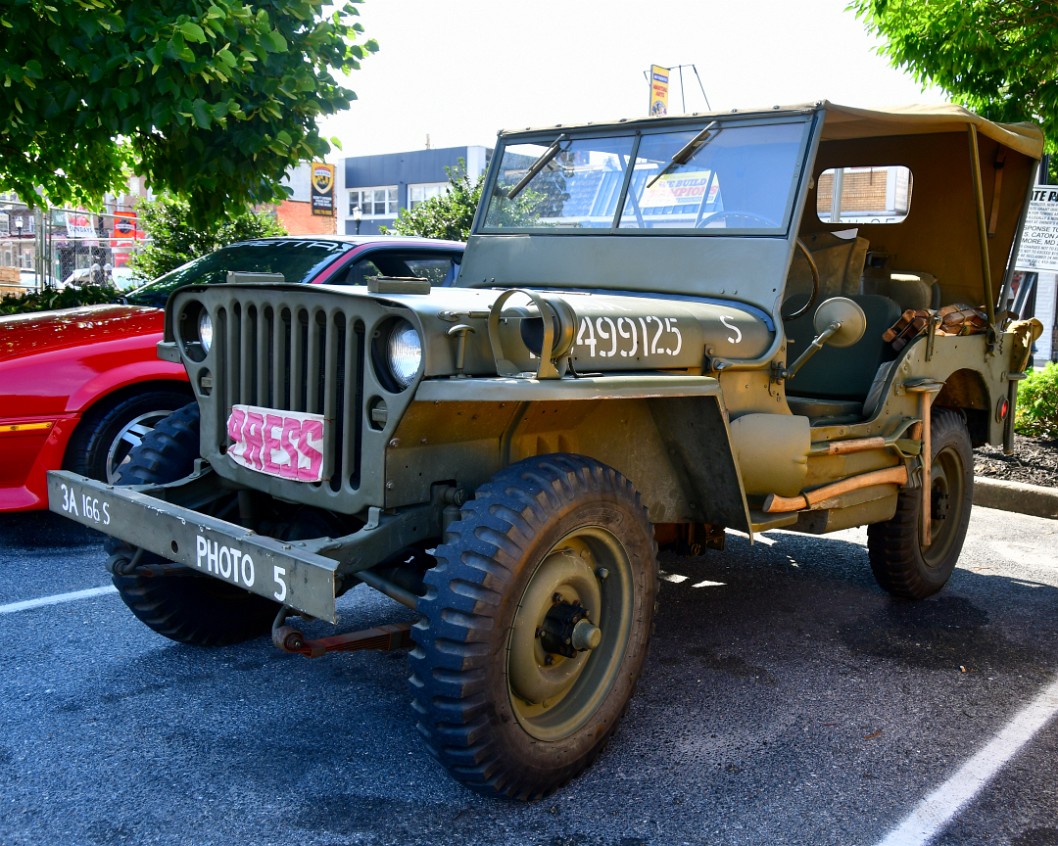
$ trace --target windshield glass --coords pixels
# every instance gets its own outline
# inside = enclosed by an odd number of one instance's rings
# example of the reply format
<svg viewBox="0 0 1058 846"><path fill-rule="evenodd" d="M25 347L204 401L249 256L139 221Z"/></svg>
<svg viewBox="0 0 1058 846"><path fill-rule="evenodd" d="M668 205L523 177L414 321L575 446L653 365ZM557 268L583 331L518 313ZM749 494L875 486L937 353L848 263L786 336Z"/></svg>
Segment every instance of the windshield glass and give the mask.
<svg viewBox="0 0 1058 846"><path fill-rule="evenodd" d="M519 191L515 190L524 180L531 166L549 152L550 141L512 145L505 150L501 171L488 210L485 225L488 229L563 228L612 228L625 175L633 150L634 136L621 137L578 139L561 143L557 153Z"/></svg>
<svg viewBox="0 0 1058 846"><path fill-rule="evenodd" d="M806 139L807 123L798 119L766 124L713 123L621 136L571 138L560 142L558 154L526 182L524 178L557 139L543 138L537 142L512 144L504 149L498 175L489 195L482 231L545 231L699 229L705 234L720 234L733 229L751 233L778 233L787 230ZM522 190L509 195L523 181Z"/></svg>
<svg viewBox="0 0 1058 846"><path fill-rule="evenodd" d="M287 283L298 283L309 281L340 256L354 248L352 243L306 239L302 240L257 240L228 245L179 267L125 296L124 301L134 305L164 307L169 295L178 288L190 284L211 284L225 282L228 271L266 273L281 273Z"/></svg>

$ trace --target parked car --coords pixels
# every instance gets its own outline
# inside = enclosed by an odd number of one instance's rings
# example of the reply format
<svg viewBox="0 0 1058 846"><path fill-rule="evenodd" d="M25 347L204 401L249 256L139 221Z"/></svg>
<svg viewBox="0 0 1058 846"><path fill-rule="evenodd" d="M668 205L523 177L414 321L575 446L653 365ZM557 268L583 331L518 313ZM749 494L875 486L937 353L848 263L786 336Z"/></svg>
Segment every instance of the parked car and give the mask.
<svg viewBox="0 0 1058 846"><path fill-rule="evenodd" d="M21 269L19 272L19 284L24 288L31 290L36 290L43 287L49 287L53 288L57 287L57 280L50 275L27 269Z"/></svg>
<svg viewBox="0 0 1058 846"><path fill-rule="evenodd" d="M186 284L226 282L229 271L260 280L263 274L281 274L285 282L361 285L372 276L427 277L434 285L450 285L458 271L463 249L461 243L394 237L287 236L236 243L201 257L123 296L120 303L0 317L0 512L47 508L46 471L63 467L103 481L114 479L117 467L156 422L193 399L183 365L157 359L156 346L162 337L164 306L170 292Z"/></svg>

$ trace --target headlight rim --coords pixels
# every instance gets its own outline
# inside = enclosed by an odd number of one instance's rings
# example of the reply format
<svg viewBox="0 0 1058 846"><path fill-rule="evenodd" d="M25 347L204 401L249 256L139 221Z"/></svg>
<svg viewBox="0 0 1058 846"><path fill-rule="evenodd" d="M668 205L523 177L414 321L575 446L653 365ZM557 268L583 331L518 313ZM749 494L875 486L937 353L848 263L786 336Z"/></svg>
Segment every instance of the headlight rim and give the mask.
<svg viewBox="0 0 1058 846"><path fill-rule="evenodd" d="M413 323L405 318L400 317L393 319L386 328L383 348L386 371L396 389L401 392L412 386L416 381L423 368L425 353L422 335ZM401 352L395 346L402 338L406 341L414 338L414 344L410 344ZM400 356L410 354L411 358L402 366L399 361ZM414 359L414 367L407 366Z"/></svg>

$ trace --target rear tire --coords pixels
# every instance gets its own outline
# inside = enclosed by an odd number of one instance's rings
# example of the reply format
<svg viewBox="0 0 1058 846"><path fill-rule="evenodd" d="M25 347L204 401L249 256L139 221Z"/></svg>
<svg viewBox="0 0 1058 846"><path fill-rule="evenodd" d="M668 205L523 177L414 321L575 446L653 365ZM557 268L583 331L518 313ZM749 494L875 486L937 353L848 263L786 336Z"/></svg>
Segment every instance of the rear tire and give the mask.
<svg viewBox="0 0 1058 846"><path fill-rule="evenodd" d="M280 607L276 603L186 567L172 564L153 554L145 553L135 568L128 567L136 549L115 539L106 541L113 581L122 599L137 618L155 632L175 641L201 646L219 646L244 641L268 633ZM159 423L132 452L119 473L118 484L163 484L189 475L199 454L199 407L193 403L181 408Z"/></svg>
<svg viewBox="0 0 1058 846"><path fill-rule="evenodd" d="M931 484L931 545L924 549L921 542L922 490L905 488L900 491L895 515L888 521L868 526L868 549L872 570L879 585L895 596L911 599L922 599L939 591L948 581L957 563L967 531L973 496L973 458L971 440L964 420L958 412L941 409L933 413L931 430L932 461Z"/></svg>
<svg viewBox="0 0 1058 846"><path fill-rule="evenodd" d="M423 618L412 632L417 646L410 658L412 687L419 728L434 753L458 780L484 794L531 800L546 795L575 777L597 757L615 730L633 692L645 659L657 591L657 560L652 528L635 488L616 471L591 459L570 455L546 455L509 466L480 488L436 550L437 565L426 574L427 592L418 605Z"/></svg>

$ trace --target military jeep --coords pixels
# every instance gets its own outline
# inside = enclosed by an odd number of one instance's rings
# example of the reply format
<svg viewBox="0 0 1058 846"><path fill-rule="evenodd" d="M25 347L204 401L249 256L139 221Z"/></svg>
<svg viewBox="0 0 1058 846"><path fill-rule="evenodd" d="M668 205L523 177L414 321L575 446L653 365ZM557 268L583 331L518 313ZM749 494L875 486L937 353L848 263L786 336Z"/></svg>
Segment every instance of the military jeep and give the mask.
<svg viewBox="0 0 1058 846"><path fill-rule="evenodd" d="M51 509L106 532L113 581L133 613L162 636L199 645L228 643L268 633L282 649L307 654L409 642L413 710L430 748L457 779L486 794L534 799L568 782L597 756L624 713L645 660L657 595L658 548L691 555L723 544L726 529L754 535L776 528L818 534L867 525L869 564L880 586L898 597L922 598L942 588L958 560L972 507L972 447L1011 440L1014 401L1034 328L1010 313L1011 264L1043 140L1035 126L998 126L958 108L867 111L820 103L801 106L500 133L456 287L435 290L424 279L375 277L365 289L244 282L184 288L171 296L160 356L185 365L198 402L171 416L134 452L116 487L60 471L50 475ZM415 625L309 639L295 617L337 621L336 597L363 582L417 611Z"/></svg>

